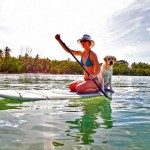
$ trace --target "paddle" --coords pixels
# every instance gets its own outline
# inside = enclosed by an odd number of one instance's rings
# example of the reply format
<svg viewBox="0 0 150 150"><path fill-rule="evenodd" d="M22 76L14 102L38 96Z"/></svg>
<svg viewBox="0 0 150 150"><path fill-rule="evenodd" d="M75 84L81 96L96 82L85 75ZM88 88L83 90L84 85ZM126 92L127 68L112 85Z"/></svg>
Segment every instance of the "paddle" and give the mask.
<svg viewBox="0 0 150 150"><path fill-rule="evenodd" d="M88 75L91 75L89 73L82 65L79 61L74 55L71 51L66 45L60 38L61 37L56 35L55 37L58 42L66 49L68 50L68 51L74 58L79 64ZM92 80L98 88L104 95L106 97L110 99L113 99L109 97L108 96L101 88L97 83L94 78L93 80L92 78Z"/></svg>

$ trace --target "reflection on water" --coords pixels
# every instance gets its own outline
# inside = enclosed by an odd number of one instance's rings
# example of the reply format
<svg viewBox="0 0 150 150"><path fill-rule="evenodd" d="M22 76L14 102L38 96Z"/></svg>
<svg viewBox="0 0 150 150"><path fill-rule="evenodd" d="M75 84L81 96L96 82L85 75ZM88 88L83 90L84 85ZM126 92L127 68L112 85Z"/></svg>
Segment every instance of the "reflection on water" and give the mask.
<svg viewBox="0 0 150 150"><path fill-rule="evenodd" d="M149 150L150 144L149 140L150 138L150 99L149 95L150 91L150 77L115 76L113 76L112 83L115 93L112 94L112 100L108 101L104 96L92 98L77 99L73 100L72 99L60 100L30 101L19 101L0 99L0 149L5 150L29 150L33 149L38 150L112 150ZM83 76L63 75L28 74L14 75L9 75L0 75L0 89L16 90L21 89L35 90L40 89L67 89L70 82Z"/></svg>
<svg viewBox="0 0 150 150"><path fill-rule="evenodd" d="M81 117L71 121L65 121L70 124L69 126L69 130L65 131L68 132L67 135L67 136L74 137L75 141L84 144L89 144L94 143L94 138L93 140L92 135L96 133L96 129L103 127L104 128L112 128L113 124L111 116L111 112L110 101L109 101L103 97L104 98L98 97L95 98L85 99L82 100L83 114Z"/></svg>
<svg viewBox="0 0 150 150"><path fill-rule="evenodd" d="M1 99L0 102L0 110L4 110L15 109L21 109L21 105L19 105L23 103L26 101L22 101L7 99Z"/></svg>

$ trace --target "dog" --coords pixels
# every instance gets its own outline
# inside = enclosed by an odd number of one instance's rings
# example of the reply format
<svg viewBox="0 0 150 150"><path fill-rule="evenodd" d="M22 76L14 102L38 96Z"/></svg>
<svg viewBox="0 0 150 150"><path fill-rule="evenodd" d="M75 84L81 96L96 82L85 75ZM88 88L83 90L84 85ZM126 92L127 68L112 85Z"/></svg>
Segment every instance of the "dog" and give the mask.
<svg viewBox="0 0 150 150"><path fill-rule="evenodd" d="M113 89L112 88L112 79L113 69L113 65L116 63L117 59L113 56L107 56L104 58L104 62L101 67L101 70L98 76L99 81L101 85L102 90L104 91L108 91L114 93Z"/></svg>

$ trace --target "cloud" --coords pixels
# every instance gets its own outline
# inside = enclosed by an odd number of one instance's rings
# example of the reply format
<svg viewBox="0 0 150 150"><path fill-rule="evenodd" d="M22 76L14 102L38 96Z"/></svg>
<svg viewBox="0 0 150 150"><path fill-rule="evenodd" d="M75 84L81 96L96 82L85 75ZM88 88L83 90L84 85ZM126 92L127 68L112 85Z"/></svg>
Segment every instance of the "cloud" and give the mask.
<svg viewBox="0 0 150 150"><path fill-rule="evenodd" d="M17 56L20 54L19 49L23 47L29 47L33 49L34 55L38 54L42 54L42 57L47 57L47 50L49 53L49 59L66 59L71 56L62 51L62 49L59 45L54 38L55 34L60 33L62 38L70 48L77 49L81 49L81 45L77 44L76 40L86 33L91 35L92 38L96 43L93 49L98 55L101 61L106 54L115 55L119 59L136 59L135 53L141 52L143 49L147 50L149 44L150 26L150 8L149 2L145 0L141 1L129 0L113 0L113 3L109 0L75 0L36 0L36 4L34 0L12 0L14 1L6 0L0 0L0 45L8 46L12 49L13 55ZM61 53L61 56L56 54ZM54 51L57 53L50 53Z"/></svg>
<svg viewBox="0 0 150 150"><path fill-rule="evenodd" d="M12 32L12 28L11 30L10 25L6 20L3 15L3 6L4 0L0 0L0 45L1 45L0 49L2 49L9 43L8 38L9 40L9 36Z"/></svg>
<svg viewBox="0 0 150 150"><path fill-rule="evenodd" d="M136 1L133 3L128 7L123 10L120 11L115 14L113 18L112 16L112 22L109 26L109 31L112 36L117 35L115 39L113 40L118 40L127 44L129 43L130 44L139 41L143 42L148 41L149 41L149 33L147 30L150 26L150 1L144 0L142 1Z"/></svg>
<svg viewBox="0 0 150 150"><path fill-rule="evenodd" d="M127 7L114 13L110 21L107 25L107 38L111 40L111 44L118 49L122 49L122 56L124 56L124 59L128 59L129 61L142 62L140 61L147 62L150 60L149 50L150 48L150 1L146 0L140 1L137 0L133 3L132 3Z"/></svg>

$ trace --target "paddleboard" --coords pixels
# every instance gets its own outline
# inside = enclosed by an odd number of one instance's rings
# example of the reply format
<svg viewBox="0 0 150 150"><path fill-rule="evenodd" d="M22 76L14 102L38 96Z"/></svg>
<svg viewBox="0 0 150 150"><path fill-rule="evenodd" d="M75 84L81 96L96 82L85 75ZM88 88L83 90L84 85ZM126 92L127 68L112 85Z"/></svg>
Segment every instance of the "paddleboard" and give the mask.
<svg viewBox="0 0 150 150"><path fill-rule="evenodd" d="M72 92L68 90L0 90L0 97L3 98L9 99L22 100L47 100L64 99L73 99L78 98L89 97L100 96L101 94L100 92L86 93L82 93Z"/></svg>

